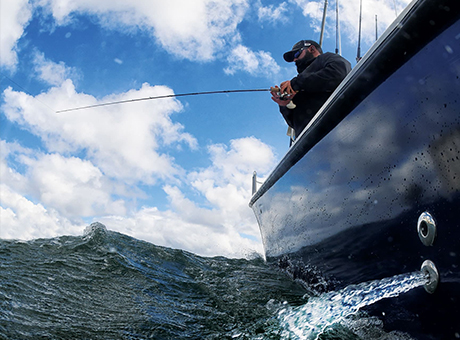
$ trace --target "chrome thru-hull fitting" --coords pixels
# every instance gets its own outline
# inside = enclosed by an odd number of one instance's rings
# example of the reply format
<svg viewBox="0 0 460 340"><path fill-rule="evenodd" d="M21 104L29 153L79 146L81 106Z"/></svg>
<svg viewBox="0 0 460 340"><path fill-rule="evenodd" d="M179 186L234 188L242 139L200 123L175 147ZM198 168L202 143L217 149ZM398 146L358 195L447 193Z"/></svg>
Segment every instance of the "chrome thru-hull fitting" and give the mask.
<svg viewBox="0 0 460 340"><path fill-rule="evenodd" d="M432 295L435 291L438 285L439 281L439 274L437 269L433 262L429 260L425 260L422 264L421 269L422 272L428 276L428 281L424 286L425 290Z"/></svg>
<svg viewBox="0 0 460 340"><path fill-rule="evenodd" d="M426 246L432 246L435 240L437 232L436 224L434 219L432 215L427 212L423 212L420 216L417 223L417 231L420 239L422 243Z"/></svg>

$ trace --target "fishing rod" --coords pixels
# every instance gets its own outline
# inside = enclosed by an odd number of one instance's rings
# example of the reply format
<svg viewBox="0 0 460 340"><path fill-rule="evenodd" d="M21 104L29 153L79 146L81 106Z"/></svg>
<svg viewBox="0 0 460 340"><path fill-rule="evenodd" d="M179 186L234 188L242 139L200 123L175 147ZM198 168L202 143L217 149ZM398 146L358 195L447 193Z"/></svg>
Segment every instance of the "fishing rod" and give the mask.
<svg viewBox="0 0 460 340"><path fill-rule="evenodd" d="M268 89L252 89L230 90L209 91L201 92L196 92L177 94L163 95L150 97L146 97L126 100L117 101L85 106L67 109L59 110L55 113L60 113L73 111L86 109L99 107L113 105L128 103L141 101L161 99L168 98L182 97L186 96L207 95L214 94L237 93L252 92L256 92L271 91L275 89L272 88Z"/></svg>

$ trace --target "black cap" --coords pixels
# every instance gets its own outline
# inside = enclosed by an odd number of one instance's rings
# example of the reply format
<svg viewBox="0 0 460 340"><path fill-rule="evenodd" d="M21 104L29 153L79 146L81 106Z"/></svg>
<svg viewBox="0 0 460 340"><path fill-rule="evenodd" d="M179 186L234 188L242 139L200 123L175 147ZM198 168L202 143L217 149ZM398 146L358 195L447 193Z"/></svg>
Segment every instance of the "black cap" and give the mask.
<svg viewBox="0 0 460 340"><path fill-rule="evenodd" d="M286 62L293 62L294 60L294 56L296 52L303 48L307 48L312 45L321 53L322 53L322 49L318 43L312 40L302 40L298 42L292 47L292 50L285 53L284 54L283 56Z"/></svg>

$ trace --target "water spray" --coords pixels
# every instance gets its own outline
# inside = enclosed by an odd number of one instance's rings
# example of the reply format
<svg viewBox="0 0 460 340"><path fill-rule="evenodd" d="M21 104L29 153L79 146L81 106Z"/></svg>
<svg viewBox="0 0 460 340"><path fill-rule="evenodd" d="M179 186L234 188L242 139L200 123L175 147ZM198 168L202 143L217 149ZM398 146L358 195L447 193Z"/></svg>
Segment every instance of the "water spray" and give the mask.
<svg viewBox="0 0 460 340"><path fill-rule="evenodd" d="M432 261L426 259L423 263L420 271L404 274L382 279L348 286L338 291L334 291L322 294L316 297L312 297L305 305L297 307L288 307L281 310L277 316L283 329L283 336L292 339L316 339L329 327L344 320L348 317L356 313L363 307L368 306L386 298L396 297L415 288L423 286L428 293L433 294L437 287L439 282L439 275L435 265Z"/></svg>

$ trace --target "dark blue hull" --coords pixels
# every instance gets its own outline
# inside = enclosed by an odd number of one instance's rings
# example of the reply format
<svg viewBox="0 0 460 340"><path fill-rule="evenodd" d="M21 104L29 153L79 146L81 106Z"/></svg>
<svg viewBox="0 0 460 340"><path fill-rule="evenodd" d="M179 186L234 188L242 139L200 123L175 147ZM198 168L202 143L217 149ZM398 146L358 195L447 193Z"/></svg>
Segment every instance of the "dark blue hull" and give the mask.
<svg viewBox="0 0 460 340"><path fill-rule="evenodd" d="M387 328L403 330L420 339L454 339L460 336L460 175L460 0L422 0L412 4L381 39L379 44L363 59L320 111L269 178L254 196L250 203L259 222L267 260L278 261L284 257L297 258L324 275L335 289L352 284L419 270L425 259L435 262L441 281L433 294L429 294L421 287L395 299L385 300L367 308L369 312L380 317ZM434 217L437 230L433 245L422 245L417 228L418 217L426 211Z"/></svg>

